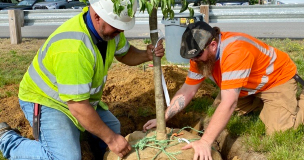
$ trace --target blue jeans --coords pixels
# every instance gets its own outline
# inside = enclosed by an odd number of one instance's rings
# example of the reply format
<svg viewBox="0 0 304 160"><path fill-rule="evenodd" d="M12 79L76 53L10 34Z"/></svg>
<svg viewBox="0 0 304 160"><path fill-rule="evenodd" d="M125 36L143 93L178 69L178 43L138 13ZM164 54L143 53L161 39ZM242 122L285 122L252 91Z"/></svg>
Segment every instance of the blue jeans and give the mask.
<svg viewBox="0 0 304 160"><path fill-rule="evenodd" d="M51 160L55 159L62 160L80 160L81 158L80 135L80 131L67 116L63 113L55 109L50 108L45 106L41 106L40 130L39 141L32 140L23 137L18 134L12 130L7 132L0 137L0 148L5 158L14 159L40 159ZM98 107L97 111L100 117L110 129L112 129L115 133L120 134L120 124L117 118L109 111L104 110ZM20 105L24 113L26 118L32 127L33 121L33 111L34 103L26 102L19 100ZM107 146L102 140L94 136L93 136L98 142L99 148L104 151Z"/></svg>

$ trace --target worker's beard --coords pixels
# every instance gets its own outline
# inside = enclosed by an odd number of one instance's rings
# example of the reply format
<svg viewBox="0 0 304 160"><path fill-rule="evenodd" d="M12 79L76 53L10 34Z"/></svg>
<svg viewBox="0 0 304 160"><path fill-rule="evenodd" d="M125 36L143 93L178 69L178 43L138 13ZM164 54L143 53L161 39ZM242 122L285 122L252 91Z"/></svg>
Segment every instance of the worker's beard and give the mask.
<svg viewBox="0 0 304 160"><path fill-rule="evenodd" d="M202 75L207 78L208 77L212 75L213 68L216 60L215 59L215 55L211 54L208 55L208 60L206 61L196 61L198 70L199 70Z"/></svg>
<svg viewBox="0 0 304 160"><path fill-rule="evenodd" d="M108 41L114 38L115 38L116 35L107 35L103 34L102 36L101 34L101 38L105 41Z"/></svg>
<svg viewBox="0 0 304 160"><path fill-rule="evenodd" d="M101 35L100 36L104 41L108 41L114 38L116 38L114 37L120 33L120 31L118 30L112 33L106 33L108 34L104 33L105 27L105 25L102 25L101 29L100 32L101 30Z"/></svg>

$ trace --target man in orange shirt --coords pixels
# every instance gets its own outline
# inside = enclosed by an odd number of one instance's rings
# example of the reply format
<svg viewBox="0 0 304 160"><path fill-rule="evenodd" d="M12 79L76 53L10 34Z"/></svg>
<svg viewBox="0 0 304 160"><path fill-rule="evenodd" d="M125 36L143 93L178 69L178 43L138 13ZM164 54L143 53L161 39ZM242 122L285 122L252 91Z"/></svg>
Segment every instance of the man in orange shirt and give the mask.
<svg viewBox="0 0 304 160"><path fill-rule="evenodd" d="M233 112L237 111L241 114L246 114L257 109L261 109L260 117L266 127L267 134L271 134L276 131L283 131L292 128L296 128L304 122L304 93L302 92L299 102L296 97L297 85L296 79L297 67L287 54L253 37L243 33L229 32L220 32L220 29L216 27L213 28L206 23L201 21L189 25L183 34L180 52L181 56L190 60L190 69L184 84L176 93L166 111L165 116L166 120L168 120L187 106L196 93L205 78L208 77L216 83L221 90L214 103L217 108L212 118L201 139L186 145L183 149L194 148L195 152L194 159L200 158L201 159L212 159L211 154L211 145L227 124ZM156 127L156 120L152 119L143 126L144 131Z"/></svg>

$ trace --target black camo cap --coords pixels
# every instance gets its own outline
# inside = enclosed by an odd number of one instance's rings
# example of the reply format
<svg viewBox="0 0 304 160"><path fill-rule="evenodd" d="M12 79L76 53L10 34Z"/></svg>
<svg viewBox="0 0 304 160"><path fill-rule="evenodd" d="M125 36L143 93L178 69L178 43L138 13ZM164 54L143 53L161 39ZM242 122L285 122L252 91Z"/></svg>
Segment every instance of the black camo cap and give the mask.
<svg viewBox="0 0 304 160"><path fill-rule="evenodd" d="M196 57L202 51L208 42L208 41L212 36L215 31L214 30L210 25L202 21L200 21L193 23L188 25L188 26L182 36L180 52L180 54L183 58L190 59Z"/></svg>

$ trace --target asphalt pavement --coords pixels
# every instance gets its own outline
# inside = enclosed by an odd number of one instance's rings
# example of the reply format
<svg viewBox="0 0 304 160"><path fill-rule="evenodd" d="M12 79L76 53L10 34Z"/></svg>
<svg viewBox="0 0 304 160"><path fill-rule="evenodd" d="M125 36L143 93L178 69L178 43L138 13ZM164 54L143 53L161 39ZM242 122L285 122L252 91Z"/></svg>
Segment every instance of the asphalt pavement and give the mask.
<svg viewBox="0 0 304 160"><path fill-rule="evenodd" d="M265 23L259 22L261 23L210 23L211 26L215 26L219 27L222 31L243 32L251 35L258 38L281 38L300 39L304 39L304 22L290 22L286 23L276 22L271 22ZM26 26L21 28L22 37L27 38L46 38L59 26ZM147 24L136 24L133 29L124 32L127 38L150 38L149 25ZM0 26L0 38L9 38L9 26ZM162 24L159 24L158 27L164 34L167 34L165 30L166 26ZM175 27L180 27L179 25Z"/></svg>

